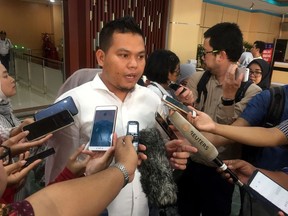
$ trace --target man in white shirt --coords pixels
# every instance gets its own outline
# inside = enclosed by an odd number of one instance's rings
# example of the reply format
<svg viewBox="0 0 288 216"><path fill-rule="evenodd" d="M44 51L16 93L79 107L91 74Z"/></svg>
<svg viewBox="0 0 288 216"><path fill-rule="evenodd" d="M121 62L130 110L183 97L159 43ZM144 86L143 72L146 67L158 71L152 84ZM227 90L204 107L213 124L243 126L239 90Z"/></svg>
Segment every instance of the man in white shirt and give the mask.
<svg viewBox="0 0 288 216"><path fill-rule="evenodd" d="M262 54L265 48L265 42L261 41L255 41L253 44L253 45L250 51L251 51L252 54L254 59L262 59Z"/></svg>
<svg viewBox="0 0 288 216"><path fill-rule="evenodd" d="M10 49L14 48L11 42L7 37L6 39L6 33L5 31L1 31L0 34L0 62L4 65L8 72L9 72L10 53Z"/></svg>
<svg viewBox="0 0 288 216"><path fill-rule="evenodd" d="M116 105L118 109L115 131L119 137L126 134L127 126L127 122L133 120L138 121L141 129L155 126L155 113L161 107L161 100L155 93L148 89L136 84L143 72L145 64L145 54L146 56L143 34L139 27L131 17L125 17L106 24L100 34L100 48L96 53L97 62L103 68L102 73L97 74L93 80L69 91L60 96L57 101L69 95L72 96L79 111L75 118L75 124L55 134L47 145L55 147L56 154L49 158L46 163L45 178L47 184L54 179L61 171L64 167L69 156L74 150L78 146L89 141L92 128L94 115L96 106L111 105ZM119 194L107 208L110 216L128 216L126 215L140 216L149 214L148 204L146 196L142 189L140 182L140 174L136 169L135 177L133 182L125 186ZM171 156L170 161L174 168L185 169L189 154L186 150L194 152L195 148L183 144L181 140L174 140L166 143L167 154Z"/></svg>

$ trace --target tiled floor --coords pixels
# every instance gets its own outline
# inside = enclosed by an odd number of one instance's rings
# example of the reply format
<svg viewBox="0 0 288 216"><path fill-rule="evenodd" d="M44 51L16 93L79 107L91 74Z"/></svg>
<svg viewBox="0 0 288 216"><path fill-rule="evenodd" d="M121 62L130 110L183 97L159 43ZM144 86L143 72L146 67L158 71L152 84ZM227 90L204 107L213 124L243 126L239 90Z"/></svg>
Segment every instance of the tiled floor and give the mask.
<svg viewBox="0 0 288 216"><path fill-rule="evenodd" d="M23 110L30 108L34 108L43 106L48 105L54 102L56 96L52 96L46 95L28 87L22 84L18 83L17 84L17 91L16 95L11 98L11 101L14 112L19 113L19 111Z"/></svg>

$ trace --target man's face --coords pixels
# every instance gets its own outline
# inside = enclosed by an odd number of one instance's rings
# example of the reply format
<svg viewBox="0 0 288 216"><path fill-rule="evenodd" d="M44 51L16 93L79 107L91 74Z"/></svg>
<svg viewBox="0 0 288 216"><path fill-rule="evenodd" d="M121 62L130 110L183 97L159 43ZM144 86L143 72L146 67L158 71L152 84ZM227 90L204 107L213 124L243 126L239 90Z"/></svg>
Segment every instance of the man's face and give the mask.
<svg viewBox="0 0 288 216"><path fill-rule="evenodd" d="M211 52L213 51L213 49L210 45L210 38L205 38L207 39L204 39L203 47L204 49L204 53L202 57L203 61L204 61L205 67L208 70L213 70L215 68L216 62L216 53Z"/></svg>
<svg viewBox="0 0 288 216"><path fill-rule="evenodd" d="M144 70L145 64L145 48L143 39L141 35L129 33L114 33L111 46L105 54L102 50L98 50L96 54L99 65L103 67L103 72L101 78L110 91L115 92L127 92L134 88L135 85L140 78Z"/></svg>
<svg viewBox="0 0 288 216"><path fill-rule="evenodd" d="M250 51L251 51L251 52L254 57L258 54L259 50L258 47L257 49L255 44L253 44L253 45Z"/></svg>

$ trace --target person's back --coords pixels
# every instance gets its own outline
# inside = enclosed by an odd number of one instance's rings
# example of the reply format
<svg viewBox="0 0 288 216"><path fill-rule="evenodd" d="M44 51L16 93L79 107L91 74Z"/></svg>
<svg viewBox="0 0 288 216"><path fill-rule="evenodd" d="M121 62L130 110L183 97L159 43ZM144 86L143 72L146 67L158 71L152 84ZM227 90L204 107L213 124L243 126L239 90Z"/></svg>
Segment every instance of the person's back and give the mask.
<svg viewBox="0 0 288 216"><path fill-rule="evenodd" d="M197 86L203 74L202 72L197 72L193 74L186 86L191 89L196 103L194 103L195 108L203 111L210 115L216 122L227 124L231 124L241 113L250 99L262 89L253 84L251 84L246 91L244 97L238 102L235 101L236 92L240 85L241 80L235 80L235 71L237 67L236 63L242 53L243 43L242 33L236 24L228 23L220 23L207 30L204 34L204 51L202 57L207 69L211 74L205 86L206 90L200 96L197 90ZM194 157L190 163L178 183L179 191L178 202L179 211L181 215L209 215L230 215L231 209L232 195L234 186L224 181L214 168L198 163L199 159ZM240 145L223 146L218 149L221 159L227 159L241 156Z"/></svg>

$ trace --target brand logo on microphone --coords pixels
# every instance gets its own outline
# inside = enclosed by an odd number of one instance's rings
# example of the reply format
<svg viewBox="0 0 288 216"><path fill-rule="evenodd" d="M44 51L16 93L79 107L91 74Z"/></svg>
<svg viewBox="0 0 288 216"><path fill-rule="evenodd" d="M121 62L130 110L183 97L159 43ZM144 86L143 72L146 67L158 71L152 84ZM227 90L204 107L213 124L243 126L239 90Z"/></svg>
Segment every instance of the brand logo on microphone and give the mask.
<svg viewBox="0 0 288 216"><path fill-rule="evenodd" d="M201 138L197 136L197 134L192 131L190 131L191 136L206 150L210 149L209 148L208 144L207 146L206 144Z"/></svg>

